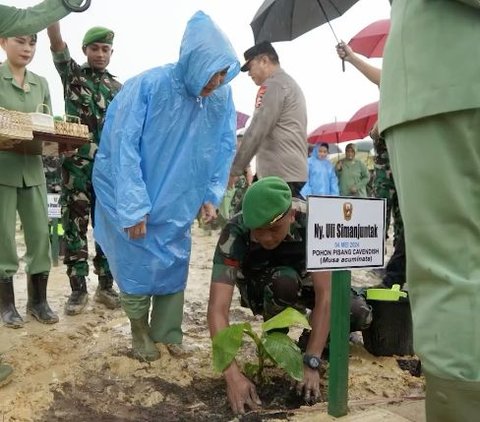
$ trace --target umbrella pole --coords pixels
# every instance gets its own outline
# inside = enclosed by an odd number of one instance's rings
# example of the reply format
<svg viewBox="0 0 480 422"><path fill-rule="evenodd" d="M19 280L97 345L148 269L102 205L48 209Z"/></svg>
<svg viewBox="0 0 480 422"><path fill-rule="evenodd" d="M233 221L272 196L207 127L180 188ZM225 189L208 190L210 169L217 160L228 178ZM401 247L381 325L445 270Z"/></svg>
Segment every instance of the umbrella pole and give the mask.
<svg viewBox="0 0 480 422"><path fill-rule="evenodd" d="M337 45L340 43L340 42L334 30L322 4L320 0L317 0L317 2L327 22L336 41ZM343 58L342 61L342 71L345 72L345 62Z"/></svg>
<svg viewBox="0 0 480 422"><path fill-rule="evenodd" d="M339 140L338 133L336 130L335 135L336 139L337 155L337 164L340 159L340 155ZM337 119L335 115L335 120L334 118L335 124L337 123Z"/></svg>

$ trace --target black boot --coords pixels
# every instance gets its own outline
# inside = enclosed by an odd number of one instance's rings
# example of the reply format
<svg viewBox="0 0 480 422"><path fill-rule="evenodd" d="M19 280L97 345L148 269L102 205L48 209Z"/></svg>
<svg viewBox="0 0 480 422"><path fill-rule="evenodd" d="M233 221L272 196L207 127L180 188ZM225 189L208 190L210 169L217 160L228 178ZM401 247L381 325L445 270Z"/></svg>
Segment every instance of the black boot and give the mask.
<svg viewBox="0 0 480 422"><path fill-rule="evenodd" d="M46 324L53 324L58 322L59 320L58 316L52 311L47 301L46 295L49 273L40 273L38 274L27 275L27 289L28 293L27 312L29 314L36 318L40 322Z"/></svg>
<svg viewBox="0 0 480 422"><path fill-rule="evenodd" d="M104 304L107 308L111 309L115 309L120 308L120 300L119 295L113 288L113 277L110 275L106 275L100 276L98 278L99 283L94 298L96 302Z"/></svg>
<svg viewBox="0 0 480 422"><path fill-rule="evenodd" d="M88 297L86 281L84 276L69 276L72 292L69 297L65 306L65 313L68 315L76 315L81 313L85 307L88 301Z"/></svg>
<svg viewBox="0 0 480 422"><path fill-rule="evenodd" d="M0 278L0 311L1 317L5 326L11 328L19 328L23 327L24 323L15 306L13 283L12 277L8 277L4 278Z"/></svg>

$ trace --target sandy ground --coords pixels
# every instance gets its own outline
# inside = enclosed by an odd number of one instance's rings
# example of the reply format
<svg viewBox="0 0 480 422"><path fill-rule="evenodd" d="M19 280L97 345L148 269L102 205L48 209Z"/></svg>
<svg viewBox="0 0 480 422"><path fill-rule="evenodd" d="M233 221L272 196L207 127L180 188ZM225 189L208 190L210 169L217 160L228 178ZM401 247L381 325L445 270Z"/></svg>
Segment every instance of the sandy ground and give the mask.
<svg viewBox="0 0 480 422"><path fill-rule="evenodd" d="M196 351L186 356L173 356L164 348L161 359L152 363L139 362L131 357L129 323L122 310L111 311L92 301L97 282L96 275L90 275L89 284L90 300L86 310L82 315L70 317L64 315L63 308L70 291L63 264L52 269L48 294L50 305L60 315L60 322L52 326L43 325L27 316L24 328L16 330L0 327L0 351L4 360L15 368L15 377L11 383L0 389L0 421L66 421L73 418L77 421L126 421L229 420L234 419L226 403L223 380L211 367L210 341L206 324L206 313L212 256L218 233L207 234L195 226L193 230L193 250L186 298L184 324L185 343ZM349 407L352 414L367 409L415 400L423 396L423 377L417 378L400 369L394 357L375 357L366 352L361 343L351 345L349 372ZM325 414L326 403L278 413L275 403L263 412L242 420L271 420L276 418L309 422L316 415ZM16 305L20 313L25 316L26 294L25 274L22 268L15 278ZM250 321L259 324L249 311L239 306L238 298L234 298L231 321ZM352 275L353 285L372 285L380 282L370 271L354 271ZM245 360L253 356L253 349L247 345L241 358ZM24 249L23 238L19 232L18 241L19 255ZM280 383L291 385L286 375L280 373ZM403 420L422 421L422 415L415 415Z"/></svg>

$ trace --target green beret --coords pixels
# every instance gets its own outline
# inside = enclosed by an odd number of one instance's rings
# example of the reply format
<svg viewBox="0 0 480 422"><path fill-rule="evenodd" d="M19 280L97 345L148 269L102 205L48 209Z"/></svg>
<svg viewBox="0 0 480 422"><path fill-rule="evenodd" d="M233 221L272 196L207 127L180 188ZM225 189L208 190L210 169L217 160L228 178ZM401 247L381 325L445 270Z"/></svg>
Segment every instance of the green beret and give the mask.
<svg viewBox="0 0 480 422"><path fill-rule="evenodd" d="M84 36L82 43L83 46L86 46L95 42L108 44L113 45L114 32L108 28L102 27L93 27L88 30Z"/></svg>
<svg viewBox="0 0 480 422"><path fill-rule="evenodd" d="M291 206L292 200L292 196L291 191L288 185L283 179L274 176L270 176L261 179L253 184L245 193L242 204L243 219L246 226L251 229L255 229L261 227L272 224L285 214Z"/></svg>

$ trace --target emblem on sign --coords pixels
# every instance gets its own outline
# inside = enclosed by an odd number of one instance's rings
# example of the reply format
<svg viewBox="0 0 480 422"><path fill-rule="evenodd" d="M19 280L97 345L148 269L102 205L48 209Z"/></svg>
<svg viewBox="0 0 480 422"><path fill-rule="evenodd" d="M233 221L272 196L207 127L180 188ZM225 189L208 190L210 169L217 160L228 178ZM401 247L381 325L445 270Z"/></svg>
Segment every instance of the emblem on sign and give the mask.
<svg viewBox="0 0 480 422"><path fill-rule="evenodd" d="M343 211L344 219L347 221L351 220L353 212L353 204L350 202L345 202L343 205Z"/></svg>

